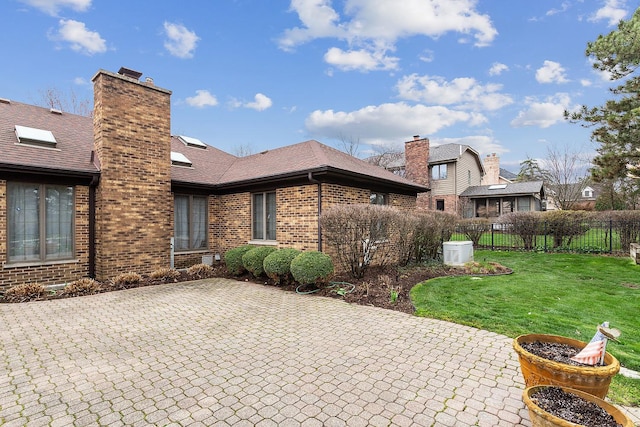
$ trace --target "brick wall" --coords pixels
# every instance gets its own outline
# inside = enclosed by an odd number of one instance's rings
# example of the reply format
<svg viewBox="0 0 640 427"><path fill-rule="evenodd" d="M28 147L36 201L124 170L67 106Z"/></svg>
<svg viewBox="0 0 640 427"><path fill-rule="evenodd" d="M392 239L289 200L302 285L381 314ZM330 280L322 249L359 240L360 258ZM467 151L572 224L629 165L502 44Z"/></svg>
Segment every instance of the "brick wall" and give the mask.
<svg viewBox="0 0 640 427"><path fill-rule="evenodd" d="M276 204L277 212L276 216L277 226L277 240L280 247L291 247L302 250L318 250L318 190L316 184L277 189L276 194Z"/></svg>
<svg viewBox="0 0 640 427"><path fill-rule="evenodd" d="M213 222L209 227L212 227L213 249L223 255L228 250L235 247L246 244L251 240L251 194L248 192L225 195L216 196L217 202L214 206L212 218Z"/></svg>
<svg viewBox="0 0 640 427"><path fill-rule="evenodd" d="M117 74L101 71L94 76L94 125L95 147L101 165L101 177L96 197L96 275L98 280L104 280L123 272L134 271L142 274L149 273L160 267L168 267L170 263L170 238L172 234L171 221L173 202L171 195L170 156L170 91Z"/></svg>
<svg viewBox="0 0 640 427"><path fill-rule="evenodd" d="M89 188L85 186L75 186L75 215L74 219L75 231L75 259L40 264L32 263L21 263L14 267L7 265L7 237L6 232L7 228L6 181L0 179L0 289L5 289L19 284L36 282L47 285L67 283L88 276L88 234L89 226L88 203Z"/></svg>
<svg viewBox="0 0 640 427"><path fill-rule="evenodd" d="M491 155L487 155L483 160L483 164L485 169L485 175L482 179L481 185L494 185L500 183L499 177L500 171L500 160L496 153L492 153Z"/></svg>

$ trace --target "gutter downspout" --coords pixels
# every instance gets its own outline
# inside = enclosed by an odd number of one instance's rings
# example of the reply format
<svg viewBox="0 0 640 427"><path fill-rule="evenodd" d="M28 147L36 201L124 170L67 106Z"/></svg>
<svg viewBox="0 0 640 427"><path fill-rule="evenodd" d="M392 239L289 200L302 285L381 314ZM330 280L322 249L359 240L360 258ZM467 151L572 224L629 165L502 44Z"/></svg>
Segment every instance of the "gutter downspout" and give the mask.
<svg viewBox="0 0 640 427"><path fill-rule="evenodd" d="M95 245L96 225L96 189L99 182L99 175L94 175L89 185L89 210L88 241L88 277L95 279L96 277L96 249Z"/></svg>
<svg viewBox="0 0 640 427"><path fill-rule="evenodd" d="M322 252L323 241L322 240L322 234L320 222L320 218L322 211L322 189L321 182L313 178L313 173L308 171L308 180L312 183L317 183L317 192L318 196L317 203L317 224L318 234L317 238L318 242L318 252Z"/></svg>

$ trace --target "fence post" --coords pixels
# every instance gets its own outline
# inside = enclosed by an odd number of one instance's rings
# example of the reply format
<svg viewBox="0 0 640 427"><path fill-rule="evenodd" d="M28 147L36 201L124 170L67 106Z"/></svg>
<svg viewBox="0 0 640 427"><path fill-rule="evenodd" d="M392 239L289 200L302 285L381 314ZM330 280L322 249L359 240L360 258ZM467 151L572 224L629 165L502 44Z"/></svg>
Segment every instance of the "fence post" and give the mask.
<svg viewBox="0 0 640 427"><path fill-rule="evenodd" d="M544 251L546 254L547 250L547 222L545 219L543 222L544 246Z"/></svg>
<svg viewBox="0 0 640 427"><path fill-rule="evenodd" d="M610 217L609 224L609 253L612 254L613 252L613 244L612 223L613 222L611 218Z"/></svg>
<svg viewBox="0 0 640 427"><path fill-rule="evenodd" d="M495 250L494 243L494 226L492 222L491 225L491 250L493 251Z"/></svg>

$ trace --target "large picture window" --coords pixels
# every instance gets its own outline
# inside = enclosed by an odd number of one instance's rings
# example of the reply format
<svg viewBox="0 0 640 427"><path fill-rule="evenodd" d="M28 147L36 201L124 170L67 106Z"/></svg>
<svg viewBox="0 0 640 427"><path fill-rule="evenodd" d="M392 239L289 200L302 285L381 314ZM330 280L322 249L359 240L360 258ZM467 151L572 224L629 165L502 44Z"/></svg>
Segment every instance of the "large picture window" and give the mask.
<svg viewBox="0 0 640 427"><path fill-rule="evenodd" d="M7 186L8 254L8 262L23 262L68 259L74 257L74 188L70 186L61 186L38 184L17 183L9 182Z"/></svg>
<svg viewBox="0 0 640 427"><path fill-rule="evenodd" d="M252 239L257 240L276 240L276 192L266 192L264 193L257 193L252 195Z"/></svg>
<svg viewBox="0 0 640 427"><path fill-rule="evenodd" d="M175 195L174 200L174 247L176 251L194 250L207 249L207 207L208 205L206 196L179 195Z"/></svg>

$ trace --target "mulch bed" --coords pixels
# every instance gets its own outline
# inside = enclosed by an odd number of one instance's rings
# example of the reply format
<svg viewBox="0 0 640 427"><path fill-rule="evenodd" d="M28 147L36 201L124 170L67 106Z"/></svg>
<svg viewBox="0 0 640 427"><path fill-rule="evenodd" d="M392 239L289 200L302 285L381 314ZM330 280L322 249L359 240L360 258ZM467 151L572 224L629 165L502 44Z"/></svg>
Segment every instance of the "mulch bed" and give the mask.
<svg viewBox="0 0 640 427"><path fill-rule="evenodd" d="M447 276L510 274L511 270L498 264L491 264L491 271L485 271L476 263L466 268L445 266L439 263L434 263L430 265L419 265L401 268L393 267L380 268L374 267L367 269L364 277L357 279L345 274L334 276L330 281L341 283L331 287L323 285L319 288L305 287L299 291L317 290L312 294L322 296L342 299L350 303L378 307L413 314L415 309L410 299L409 293L412 287L419 283L432 278ZM213 273L207 277L222 277L242 281L257 283L269 286L276 286L285 291L295 292L298 286L294 284L284 284L276 285L272 280L265 278L256 278L248 273L238 276L229 274L223 264L214 266ZM202 279L206 277L194 277L181 270L180 277L166 281L152 279L146 276L138 283L125 286L116 286L111 283L100 283L100 289L94 293L100 293L145 286ZM5 303L48 300L72 297L77 295L70 295L59 291L54 293L49 293L30 299L22 301L10 300L0 297L0 301ZM350 291L346 293L341 292L341 288Z"/></svg>
<svg viewBox="0 0 640 427"><path fill-rule="evenodd" d="M602 408L594 403L574 394L566 392L560 388L556 387L546 387L532 394L531 400L542 409L557 417L582 426L591 427L615 427L619 426L615 419Z"/></svg>

